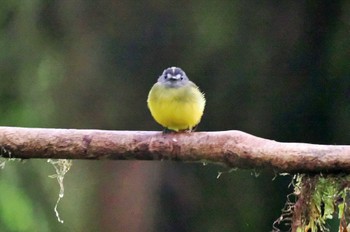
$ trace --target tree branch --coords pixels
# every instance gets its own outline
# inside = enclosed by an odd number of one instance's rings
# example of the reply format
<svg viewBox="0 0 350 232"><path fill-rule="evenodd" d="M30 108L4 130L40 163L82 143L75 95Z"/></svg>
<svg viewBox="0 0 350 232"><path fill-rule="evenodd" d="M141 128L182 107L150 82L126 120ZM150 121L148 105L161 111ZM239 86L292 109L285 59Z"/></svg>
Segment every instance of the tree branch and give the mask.
<svg viewBox="0 0 350 232"><path fill-rule="evenodd" d="M3 157L27 159L33 158L72 159L87 159L96 160L100 159L123 160L166 160L219 163L227 166L248 169L271 168L280 172L323 172L328 173L343 172L350 173L350 146L326 145L319 145L300 143L283 143L261 138L239 131L204 132L182 133L162 134L162 132L146 131L118 131L96 130L61 129L20 128L13 127L0 127L0 150Z"/></svg>

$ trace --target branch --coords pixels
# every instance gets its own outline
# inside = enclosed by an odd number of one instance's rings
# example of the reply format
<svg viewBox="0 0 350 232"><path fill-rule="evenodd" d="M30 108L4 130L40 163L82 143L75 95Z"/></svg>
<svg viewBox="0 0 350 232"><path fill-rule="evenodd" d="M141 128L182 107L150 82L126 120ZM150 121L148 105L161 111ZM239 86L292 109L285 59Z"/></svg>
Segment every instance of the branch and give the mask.
<svg viewBox="0 0 350 232"><path fill-rule="evenodd" d="M330 173L343 172L350 173L350 146L326 145L319 145L300 143L283 143L261 138L239 131L201 132L162 134L162 132L146 131L117 131L95 130L22 128L12 127L0 127L0 149L2 157L28 159L34 158L71 159L86 159L97 160L101 159L122 160L166 160L219 163L227 166L248 169L271 168L279 172L325 172Z"/></svg>

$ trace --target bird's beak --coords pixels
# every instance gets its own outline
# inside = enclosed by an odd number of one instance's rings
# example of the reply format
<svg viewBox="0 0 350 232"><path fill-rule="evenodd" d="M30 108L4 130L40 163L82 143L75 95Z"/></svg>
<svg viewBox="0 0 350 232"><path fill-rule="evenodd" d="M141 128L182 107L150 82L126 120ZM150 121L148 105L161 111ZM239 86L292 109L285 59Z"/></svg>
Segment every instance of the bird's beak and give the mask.
<svg viewBox="0 0 350 232"><path fill-rule="evenodd" d="M169 80L174 81L179 80L181 77L181 75L171 75L169 78Z"/></svg>

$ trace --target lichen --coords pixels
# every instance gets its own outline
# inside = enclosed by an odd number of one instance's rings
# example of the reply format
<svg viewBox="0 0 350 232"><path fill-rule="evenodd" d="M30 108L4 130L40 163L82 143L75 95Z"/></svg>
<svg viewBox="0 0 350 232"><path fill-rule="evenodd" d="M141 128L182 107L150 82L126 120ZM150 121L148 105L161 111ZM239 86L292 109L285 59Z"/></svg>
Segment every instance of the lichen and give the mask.
<svg viewBox="0 0 350 232"><path fill-rule="evenodd" d="M64 223L64 221L60 218L59 213L57 209L58 205L60 201L64 196L64 186L63 181L66 173L68 172L72 165L72 160L62 159L57 159L59 160L53 159L48 159L47 162L51 163L55 169L56 173L56 174L48 176L51 178L56 178L59 184L60 188L60 189L57 201L54 208L55 213L58 221L62 223Z"/></svg>
<svg viewBox="0 0 350 232"><path fill-rule="evenodd" d="M23 160L18 158L14 158L12 157L12 153L11 151L4 148L5 147L0 147L0 169L4 169L7 162L10 161L21 161Z"/></svg>

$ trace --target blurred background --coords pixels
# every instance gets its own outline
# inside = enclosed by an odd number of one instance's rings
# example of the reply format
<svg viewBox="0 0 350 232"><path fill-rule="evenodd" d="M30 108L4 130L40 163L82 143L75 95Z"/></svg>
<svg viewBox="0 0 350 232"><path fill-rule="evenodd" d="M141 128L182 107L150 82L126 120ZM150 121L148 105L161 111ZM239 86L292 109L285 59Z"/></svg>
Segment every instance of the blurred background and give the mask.
<svg viewBox="0 0 350 232"><path fill-rule="evenodd" d="M207 107L198 131L240 130L262 137L280 141L328 144L350 144L350 90L350 1L341 0L311 1L253 1L249 0L221 1L124 1L108 0L94 1L72 0L48 1L2 0L0 6L0 125L5 126L123 130L162 130L151 117L146 105L148 91L164 69L170 66L180 66L207 96ZM151 231L271 231L274 220L280 216L288 193L293 192L289 185L291 176L275 176L274 170L239 170L216 177L219 171L229 171L222 166L172 162L112 161L74 161L70 171L65 178L65 196L57 207L64 224L57 222L54 209L59 190L57 180L47 177L55 172L53 167L43 159L21 162L8 162L0 174L0 231L123 231L128 232ZM281 226L284 231L289 227Z"/></svg>

